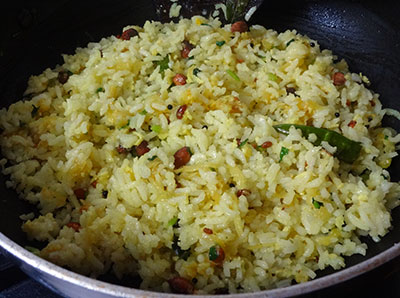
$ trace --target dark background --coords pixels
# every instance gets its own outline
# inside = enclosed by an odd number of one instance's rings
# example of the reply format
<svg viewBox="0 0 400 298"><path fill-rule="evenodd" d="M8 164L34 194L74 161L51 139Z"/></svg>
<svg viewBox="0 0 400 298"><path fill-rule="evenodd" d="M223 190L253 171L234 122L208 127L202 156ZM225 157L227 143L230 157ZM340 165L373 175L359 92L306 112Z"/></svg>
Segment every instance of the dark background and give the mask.
<svg viewBox="0 0 400 298"><path fill-rule="evenodd" d="M97 41L102 37L120 33L123 26L130 24L143 24L146 19L156 19L151 0L125 0L107 1L39 0L24 1L14 0L1 5L0 14L0 106L6 106L21 98L30 74L39 74L46 68L62 63L61 53L73 54L75 47L84 47L89 41ZM381 94L381 99L386 107L400 109L400 16L400 1L276 1L266 0L263 6L256 12L251 21L279 31L295 29L299 32L319 41L322 47L331 49L340 57L346 59L352 71L366 73L373 83L371 88ZM400 260L398 258L371 272L340 285L311 294L306 297L335 297L339 295L359 297L400 297ZM0 297L40 297L52 297L49 292L27 277L5 259L0 257ZM31 206L26 205L17 200L14 192L4 188L4 177L0 177L0 226L3 233L21 245L27 245L26 240L19 227L21 223L17 215L31 210ZM377 244L366 238L369 248L367 257L371 257L388 248L395 242L400 242L400 210L396 209L393 213L394 230ZM392 180L400 181L400 159L395 159L391 168ZM349 266L366 259L359 255L345 259ZM387 117L384 123L400 130L399 122ZM333 270L325 270L320 276L328 274Z"/></svg>

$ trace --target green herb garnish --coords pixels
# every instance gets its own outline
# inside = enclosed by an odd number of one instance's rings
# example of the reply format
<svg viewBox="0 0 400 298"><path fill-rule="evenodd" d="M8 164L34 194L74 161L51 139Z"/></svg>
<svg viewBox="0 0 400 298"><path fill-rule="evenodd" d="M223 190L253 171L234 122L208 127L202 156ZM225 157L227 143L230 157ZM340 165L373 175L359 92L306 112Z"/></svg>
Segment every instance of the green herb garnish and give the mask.
<svg viewBox="0 0 400 298"><path fill-rule="evenodd" d="M156 159L157 157L157 155L155 155L150 158L147 159L150 161L152 161Z"/></svg>
<svg viewBox="0 0 400 298"><path fill-rule="evenodd" d="M256 54L256 56L264 60L266 59L266 56L261 56L263 55Z"/></svg>
<svg viewBox="0 0 400 298"><path fill-rule="evenodd" d="M387 135L385 135L384 138L386 140L388 140L389 136Z"/></svg>
<svg viewBox="0 0 400 298"><path fill-rule="evenodd" d="M34 118L37 114L40 108L41 107L37 107L34 105L32 105L31 117Z"/></svg>
<svg viewBox="0 0 400 298"><path fill-rule="evenodd" d="M194 68L193 71L193 75L197 76L198 73L202 71L198 68Z"/></svg>
<svg viewBox="0 0 400 298"><path fill-rule="evenodd" d="M170 227L168 226L173 226L178 222L178 218L176 217L174 217L168 221L167 226Z"/></svg>
<svg viewBox="0 0 400 298"><path fill-rule="evenodd" d="M159 133L161 132L161 126L159 125L151 125L150 129L154 132L158 134Z"/></svg>
<svg viewBox="0 0 400 298"><path fill-rule="evenodd" d="M240 82L240 79L236 73L230 70L226 70L227 74L229 75L235 80Z"/></svg>
<svg viewBox="0 0 400 298"><path fill-rule="evenodd" d="M271 73L266 74L268 75L268 79L272 81L276 81L275 82L279 79L278 78L275 74Z"/></svg>
<svg viewBox="0 0 400 298"><path fill-rule="evenodd" d="M210 169L211 171L216 172L216 169L212 167Z"/></svg>
<svg viewBox="0 0 400 298"><path fill-rule="evenodd" d="M165 70L169 68L169 56L167 55L166 57L161 60L155 62L157 66L158 64L160 67L159 71L163 74Z"/></svg>
<svg viewBox="0 0 400 298"><path fill-rule="evenodd" d="M141 115L146 115L148 113L145 109L140 112L138 113Z"/></svg>
<svg viewBox="0 0 400 298"><path fill-rule="evenodd" d="M123 129L128 128L130 124L130 120L128 120L127 124L119 128L120 130Z"/></svg>
<svg viewBox="0 0 400 298"><path fill-rule="evenodd" d="M240 148L242 148L246 143L247 145L248 139L245 139L245 140L241 142L238 146Z"/></svg>
<svg viewBox="0 0 400 298"><path fill-rule="evenodd" d="M206 26L213 27L211 25L206 23L202 23L201 26Z"/></svg>
<svg viewBox="0 0 400 298"><path fill-rule="evenodd" d="M324 205L322 204L324 203L316 201L313 196L312 201L313 206L317 209L321 209L319 208Z"/></svg>
<svg viewBox="0 0 400 298"><path fill-rule="evenodd" d="M216 260L217 259L219 255L218 251L217 246L212 246L211 248L210 246L209 253L209 260L212 261Z"/></svg>
<svg viewBox="0 0 400 298"><path fill-rule="evenodd" d="M289 149L285 147L282 147L280 153L280 158L279 162L281 162L284 156L288 154L289 153Z"/></svg>
<svg viewBox="0 0 400 298"><path fill-rule="evenodd" d="M288 47L291 43L295 41L295 39L292 39L286 43L286 47Z"/></svg>
<svg viewBox="0 0 400 298"><path fill-rule="evenodd" d="M216 44L219 48L220 47L224 45L225 43L225 41L217 41Z"/></svg>
<svg viewBox="0 0 400 298"><path fill-rule="evenodd" d="M106 90L102 87L99 87L96 91L96 93L103 92Z"/></svg>

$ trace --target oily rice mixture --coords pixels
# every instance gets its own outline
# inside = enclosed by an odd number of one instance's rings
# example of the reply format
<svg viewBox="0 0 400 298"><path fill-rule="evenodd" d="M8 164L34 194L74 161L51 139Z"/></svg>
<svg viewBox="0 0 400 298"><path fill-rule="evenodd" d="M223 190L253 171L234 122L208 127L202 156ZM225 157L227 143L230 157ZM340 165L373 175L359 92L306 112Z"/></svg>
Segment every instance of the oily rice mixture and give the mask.
<svg viewBox="0 0 400 298"><path fill-rule="evenodd" d="M377 242L387 233L391 225L390 210L399 205L400 185L390 181L389 168L400 137L393 129L380 127L382 118L388 110L383 109L377 95L367 89L368 79L363 75L349 72L346 61L337 61L330 50L321 50L317 42L290 30L280 34L257 25L247 29L245 23L222 26L218 19L205 19L199 16L173 23L146 22L144 27L128 26L119 37L112 36L78 49L74 55L64 55L64 64L30 78L25 100L19 101L0 112L2 160L3 173L10 176L7 186L15 188L21 197L38 207L40 214L23 214L23 228L29 238L44 242L45 248L34 251L45 259L80 273L95 277L111 271L119 278L140 276L142 289L169 292L197 293L248 292L290 285L316 278L316 271L329 267L337 269L345 266L345 256L366 253L367 246L359 237L368 235ZM318 143L315 132L304 136L303 131L292 126L285 135L272 126L287 123L330 129L361 144L361 153L354 162L345 162L335 155L337 148L327 141Z"/></svg>

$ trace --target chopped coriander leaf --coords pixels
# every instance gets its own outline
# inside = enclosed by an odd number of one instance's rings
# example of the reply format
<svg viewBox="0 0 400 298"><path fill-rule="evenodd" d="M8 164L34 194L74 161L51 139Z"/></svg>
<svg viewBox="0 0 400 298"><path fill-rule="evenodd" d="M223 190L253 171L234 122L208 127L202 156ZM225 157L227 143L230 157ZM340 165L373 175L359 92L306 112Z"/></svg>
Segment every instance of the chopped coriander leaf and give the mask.
<svg viewBox="0 0 400 298"><path fill-rule="evenodd" d="M229 75L235 80L240 82L240 79L236 73L231 70L226 70L227 74Z"/></svg>
<svg viewBox="0 0 400 298"><path fill-rule="evenodd" d="M312 200L312 202L313 206L317 209L321 209L319 208L324 205L322 204L324 203L316 201L313 197Z"/></svg>
<svg viewBox="0 0 400 298"><path fill-rule="evenodd" d="M138 113L141 115L146 115L148 113L145 109L140 112Z"/></svg>
<svg viewBox="0 0 400 298"><path fill-rule="evenodd" d="M284 156L288 154L289 153L289 149L285 147L282 147L280 153L280 158L279 162L281 162Z"/></svg>
<svg viewBox="0 0 400 298"><path fill-rule="evenodd" d="M32 108L31 115L33 119L37 114L39 110L40 107L36 107L35 105L32 105Z"/></svg>
<svg viewBox="0 0 400 298"><path fill-rule="evenodd" d="M123 129L128 128L130 124L130 120L128 120L127 124L119 128L120 130Z"/></svg>
<svg viewBox="0 0 400 298"><path fill-rule="evenodd" d="M150 129L154 132L156 133L160 133L161 131L161 126L159 125L151 125Z"/></svg>
<svg viewBox="0 0 400 298"><path fill-rule="evenodd" d="M155 155L150 158L147 159L150 161L152 161L156 159L157 157L157 155Z"/></svg>
<svg viewBox="0 0 400 298"><path fill-rule="evenodd" d="M168 226L173 226L177 223L178 219L177 217L173 217L173 218L169 220L167 226L170 227Z"/></svg>
<svg viewBox="0 0 400 298"><path fill-rule="evenodd" d="M292 39L286 43L286 47L288 47L291 43L295 41L295 39Z"/></svg>
<svg viewBox="0 0 400 298"><path fill-rule="evenodd" d="M194 59L194 56L190 56L189 58L188 56L188 60L190 60Z"/></svg>
<svg viewBox="0 0 400 298"><path fill-rule="evenodd" d="M192 150L191 152L190 147L186 147L188 152L190 155L191 157L193 155Z"/></svg>
<svg viewBox="0 0 400 298"><path fill-rule="evenodd" d="M69 76L72 76L73 74L74 73L69 70L66 71Z"/></svg>
<svg viewBox="0 0 400 298"><path fill-rule="evenodd" d="M224 45L225 43L225 41L217 41L216 44L219 48L220 47Z"/></svg>
<svg viewBox="0 0 400 298"><path fill-rule="evenodd" d="M385 135L384 138L386 140L388 140L389 136L387 135Z"/></svg>
<svg viewBox="0 0 400 298"><path fill-rule="evenodd" d="M216 169L212 167L210 169L211 171L216 172Z"/></svg>
<svg viewBox="0 0 400 298"><path fill-rule="evenodd" d="M278 78L275 74L271 73L266 74L268 75L268 79L272 81L276 81L275 82L279 79Z"/></svg>
<svg viewBox="0 0 400 298"><path fill-rule="evenodd" d="M238 147L241 148L248 142L248 139L246 139L240 143Z"/></svg>
<svg viewBox="0 0 400 298"><path fill-rule="evenodd" d="M105 91L105 89L101 87L99 87L96 91L96 93L103 92Z"/></svg>
<svg viewBox="0 0 400 298"><path fill-rule="evenodd" d="M197 76L198 73L202 71L198 68L194 68L193 71L193 75Z"/></svg>
<svg viewBox="0 0 400 298"><path fill-rule="evenodd" d="M211 25L206 23L202 23L201 26L206 26L213 27Z"/></svg>
<svg viewBox="0 0 400 298"><path fill-rule="evenodd" d="M160 66L159 72L163 74L165 70L169 68L169 56L167 55L166 57L159 61L156 61L155 64Z"/></svg>

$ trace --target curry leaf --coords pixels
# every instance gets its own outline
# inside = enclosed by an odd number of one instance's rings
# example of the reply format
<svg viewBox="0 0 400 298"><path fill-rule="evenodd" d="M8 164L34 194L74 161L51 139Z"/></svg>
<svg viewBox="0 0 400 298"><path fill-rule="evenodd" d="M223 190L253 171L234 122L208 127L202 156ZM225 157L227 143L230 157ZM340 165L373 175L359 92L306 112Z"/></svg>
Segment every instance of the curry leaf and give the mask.
<svg viewBox="0 0 400 298"><path fill-rule="evenodd" d="M237 20L244 17L244 15L246 12L246 8L249 4L249 0L226 0L225 4L226 6L226 17L227 21L232 23Z"/></svg>

